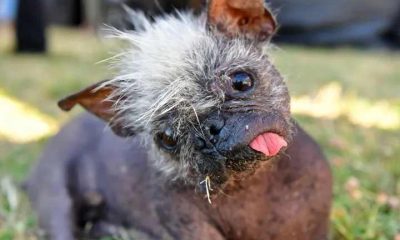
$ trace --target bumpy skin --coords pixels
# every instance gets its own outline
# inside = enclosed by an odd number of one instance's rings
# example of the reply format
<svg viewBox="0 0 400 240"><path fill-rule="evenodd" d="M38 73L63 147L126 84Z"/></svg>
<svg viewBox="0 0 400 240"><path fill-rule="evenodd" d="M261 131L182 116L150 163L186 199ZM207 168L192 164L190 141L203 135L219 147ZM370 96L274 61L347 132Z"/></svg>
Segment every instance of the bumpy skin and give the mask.
<svg viewBox="0 0 400 240"><path fill-rule="evenodd" d="M320 240L327 238L329 213L331 197L331 176L329 168L318 146L301 128L296 125L293 139L284 153L275 159L262 162L253 174L226 186L221 193L214 194L212 205L208 203L203 194L180 182L170 183L163 181L161 176L150 163L145 145L140 144L138 138L128 139L119 138L106 128L105 124L91 115L86 114L68 124L48 145L37 167L33 172L28 182L28 191L34 207L38 212L40 223L49 234L51 239L60 240L70 240L79 238L90 223L89 236L96 238L103 236L131 236L127 239L211 239Z"/></svg>

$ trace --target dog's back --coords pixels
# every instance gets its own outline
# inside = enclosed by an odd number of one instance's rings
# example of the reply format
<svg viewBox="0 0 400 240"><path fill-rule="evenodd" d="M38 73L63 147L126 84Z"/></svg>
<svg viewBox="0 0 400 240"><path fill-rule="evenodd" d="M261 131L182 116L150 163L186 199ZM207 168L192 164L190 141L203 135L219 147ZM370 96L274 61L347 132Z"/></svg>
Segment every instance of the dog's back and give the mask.
<svg viewBox="0 0 400 240"><path fill-rule="evenodd" d="M52 239L75 240L74 233L82 234L85 228L92 237L128 235L142 239L240 239L244 236L248 239L322 239L326 238L331 192L331 178L328 167L317 145L299 128L285 156L271 163L243 185L238 183L243 189L230 196L229 191L218 196L211 205L195 194L193 189L177 183L173 185L163 183L162 178L149 164L144 146L138 139L126 140L115 135L107 129L105 124L92 116L84 114L71 122L56 136L50 141L28 182L28 192L35 208L38 212L41 226L48 231Z"/></svg>

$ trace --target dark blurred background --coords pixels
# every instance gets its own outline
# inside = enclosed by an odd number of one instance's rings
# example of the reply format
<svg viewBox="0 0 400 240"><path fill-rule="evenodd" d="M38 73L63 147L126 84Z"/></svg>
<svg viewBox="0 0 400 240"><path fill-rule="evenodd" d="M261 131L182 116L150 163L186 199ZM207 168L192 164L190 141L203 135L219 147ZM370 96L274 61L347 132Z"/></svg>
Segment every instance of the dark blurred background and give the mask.
<svg viewBox="0 0 400 240"><path fill-rule="evenodd" d="M274 9L281 27L274 41L297 44L330 46L349 45L368 47L389 47L398 48L400 44L400 0L394 0L290 0L267 0L268 4ZM64 25L78 27L85 27L97 30L105 24L120 28L130 28L126 24L124 17L122 6L124 4L134 9L140 9L150 16L154 16L164 13L169 13L177 9L193 9L198 12L204 5L204 0L34 0L0 0L0 18L4 21L12 21L15 17L17 25L18 45L22 50L35 51L25 44L23 38L30 38L30 41L36 41L37 52L45 48L44 28L48 25ZM30 26L24 29L24 25Z"/></svg>

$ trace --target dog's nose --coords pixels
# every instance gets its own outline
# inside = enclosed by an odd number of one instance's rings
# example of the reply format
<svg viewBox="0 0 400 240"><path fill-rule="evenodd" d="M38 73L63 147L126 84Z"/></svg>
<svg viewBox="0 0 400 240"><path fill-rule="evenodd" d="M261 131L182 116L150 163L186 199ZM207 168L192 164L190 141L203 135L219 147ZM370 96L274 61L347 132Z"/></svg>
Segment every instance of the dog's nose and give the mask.
<svg viewBox="0 0 400 240"><path fill-rule="evenodd" d="M225 122L223 118L221 117L216 117L206 121L205 126L207 133L209 137L210 142L214 144L217 143L218 139L218 136L220 133L225 124Z"/></svg>
<svg viewBox="0 0 400 240"><path fill-rule="evenodd" d="M209 133L214 136L219 134L221 130L224 126L224 121L221 117L221 119L217 119L210 122L208 126L207 125Z"/></svg>
<svg viewBox="0 0 400 240"><path fill-rule="evenodd" d="M213 116L213 117L206 119L203 123L201 134L197 133L195 134L194 143L195 149L200 150L208 149L212 149L214 145L218 143L220 134L225 125L225 121L222 117L218 116Z"/></svg>

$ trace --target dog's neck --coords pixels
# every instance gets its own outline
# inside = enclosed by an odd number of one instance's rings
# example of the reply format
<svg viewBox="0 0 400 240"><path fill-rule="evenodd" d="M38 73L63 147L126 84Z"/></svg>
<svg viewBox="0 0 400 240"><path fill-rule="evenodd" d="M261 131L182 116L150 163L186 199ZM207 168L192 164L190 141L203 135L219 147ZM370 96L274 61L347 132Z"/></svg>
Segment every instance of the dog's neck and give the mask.
<svg viewBox="0 0 400 240"><path fill-rule="evenodd" d="M177 181L169 185L169 187L178 192L181 197L185 199L189 199L193 202L200 208L208 209L211 208L223 208L226 204L228 200L230 204L239 204L244 201L246 201L246 195L249 195L249 188L252 191L258 191L262 192L271 173L276 171L278 161L280 157L266 161L258 162L253 169L240 173L234 173L222 186L213 186L211 178L210 203L208 200L206 191L199 191L198 188L188 185L181 181Z"/></svg>

